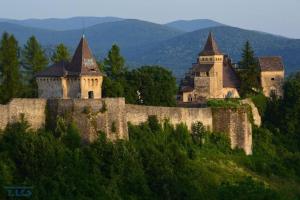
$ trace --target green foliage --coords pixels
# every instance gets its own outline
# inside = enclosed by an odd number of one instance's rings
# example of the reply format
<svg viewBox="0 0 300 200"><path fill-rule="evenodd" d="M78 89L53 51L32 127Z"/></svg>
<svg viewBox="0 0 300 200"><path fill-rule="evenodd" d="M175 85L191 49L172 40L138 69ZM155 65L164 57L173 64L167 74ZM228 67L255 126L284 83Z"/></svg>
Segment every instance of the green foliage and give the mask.
<svg viewBox="0 0 300 200"><path fill-rule="evenodd" d="M22 84L20 71L19 52L19 48L18 43L13 35L9 35L8 33L4 33L1 40L0 45L0 95L1 93L0 99L0 103L6 103L12 98L16 97L20 97L22 94Z"/></svg>
<svg viewBox="0 0 300 200"><path fill-rule="evenodd" d="M267 108L267 97L266 97L261 93L259 93L256 95L251 96L251 99L257 108L261 117L263 118Z"/></svg>
<svg viewBox="0 0 300 200"><path fill-rule="evenodd" d="M68 127L67 123L63 117L59 116L58 116L56 120L56 127L54 133L54 134L57 138L61 138L62 137L67 133L67 129Z"/></svg>
<svg viewBox="0 0 300 200"><path fill-rule="evenodd" d="M113 44L111 49L108 53L107 58L105 58L104 63L105 67L105 71L107 74L107 76L114 80L115 80L121 77L125 72L125 66L124 68L125 63L125 59L121 56L120 52L120 48L115 44Z"/></svg>
<svg viewBox="0 0 300 200"><path fill-rule="evenodd" d="M62 140L65 145L69 148L72 149L79 148L81 143L81 138L79 130L74 122L70 123L67 130L65 135L63 135Z"/></svg>
<svg viewBox="0 0 300 200"><path fill-rule="evenodd" d="M299 93L300 87L300 75L298 72L297 74L291 75L286 81L284 85L284 98L282 99L274 98L270 98L268 101L267 107L264 119L266 126L272 130L272 132L276 133L278 138L280 138L282 144L288 149L292 151L296 152L300 150L300 105L300 97Z"/></svg>
<svg viewBox="0 0 300 200"><path fill-rule="evenodd" d="M238 182L232 183L223 183L220 188L219 191L219 198L217 199L224 200L237 200L241 199L250 200L271 200L282 199L278 194L266 187L263 183L255 181L254 181L252 177L248 177Z"/></svg>
<svg viewBox="0 0 300 200"><path fill-rule="evenodd" d="M201 146L183 123L174 127L166 121L163 125L159 124L157 118L152 115L147 122L138 126L129 125L130 141L119 140L113 143L106 139L105 134L100 133L99 137L94 143L81 145L79 133L74 123L66 125L63 119L58 119L58 127L55 131L60 133L61 137L54 137L54 133L41 130L33 132L29 129L26 121L9 125L0 138L0 187L16 184L34 186L32 199L213 199L292 199L299 195L296 191L282 192L290 198L280 198L282 191L270 186L274 182L260 175L271 171L276 174L276 168L269 164L277 162L276 151L270 148L278 148L273 143L272 135L265 130L259 129L255 133L255 151L253 157L248 157L238 151L230 150L229 139L226 134L218 133L210 133L205 131L201 123L195 123L193 133L207 139ZM284 167L291 166L296 170L299 165L299 153L285 158L281 163ZM253 167L253 162L257 165L270 165L265 171ZM1 199L5 197L5 193L1 190L0 195ZM283 179L286 180L292 177L283 175ZM244 178L255 174L255 178ZM267 180L268 184L260 183ZM263 159L262 154L267 154ZM297 175L295 170L292 174Z"/></svg>
<svg viewBox="0 0 300 200"><path fill-rule="evenodd" d="M127 103L138 104L151 105L172 106L176 106L176 101L175 97L177 92L176 79L173 77L171 72L161 67L157 66L144 66L140 68L129 71L125 68L125 61L120 53L120 49L117 45L113 45L109 52L107 57L104 61L104 70L107 76L104 77L103 86L103 95L106 97L125 97Z"/></svg>
<svg viewBox="0 0 300 200"><path fill-rule="evenodd" d="M242 105L238 99L231 99L219 100L211 99L213 100L208 100L207 102L207 106L215 108L238 108L242 106L240 105Z"/></svg>
<svg viewBox="0 0 300 200"><path fill-rule="evenodd" d="M205 128L201 122L197 122L191 125L193 126L191 128L192 132L192 137L195 143L201 145L202 145L206 142L207 138L205 137L207 132L206 132Z"/></svg>
<svg viewBox="0 0 300 200"><path fill-rule="evenodd" d="M148 122L149 128L150 128L152 132L157 132L161 130L161 126L157 118L157 116L149 116L148 118Z"/></svg>
<svg viewBox="0 0 300 200"><path fill-rule="evenodd" d="M176 79L172 75L171 71L158 66L143 66L143 67L133 70L129 73L127 73L127 80L128 86L134 89L136 93L128 93L127 97L131 95L135 95L128 98L126 98L134 101L129 103L137 103L146 105L167 106L176 106L176 101L175 97L177 92Z"/></svg>
<svg viewBox="0 0 300 200"><path fill-rule="evenodd" d="M116 45L114 44L108 54L104 61L104 70L107 76L105 78L104 76L103 87L103 95L107 97L123 97L124 95L124 86L126 83L124 77L126 71L125 64L125 60L120 53L120 48Z"/></svg>
<svg viewBox="0 0 300 200"><path fill-rule="evenodd" d="M47 66L48 64L48 60L43 49L34 36L31 36L26 43L22 52L22 65L26 71L26 77L28 81L28 94L25 96L32 97L37 97L38 95L38 91L37 84L35 80L35 74L40 71L44 70Z"/></svg>
<svg viewBox="0 0 300 200"><path fill-rule="evenodd" d="M251 94L255 94L260 88L260 81L259 76L260 78L258 63L256 59L253 51L249 41L248 40L245 44L242 55L242 59L240 63L239 62L240 70L241 70L239 74L241 80L240 91L241 96L245 97L247 95Z"/></svg>
<svg viewBox="0 0 300 200"><path fill-rule="evenodd" d="M69 61L70 59L70 54L67 47L63 44L62 43L58 45L57 45L53 54L51 58L51 60L53 63L57 63L61 61Z"/></svg>

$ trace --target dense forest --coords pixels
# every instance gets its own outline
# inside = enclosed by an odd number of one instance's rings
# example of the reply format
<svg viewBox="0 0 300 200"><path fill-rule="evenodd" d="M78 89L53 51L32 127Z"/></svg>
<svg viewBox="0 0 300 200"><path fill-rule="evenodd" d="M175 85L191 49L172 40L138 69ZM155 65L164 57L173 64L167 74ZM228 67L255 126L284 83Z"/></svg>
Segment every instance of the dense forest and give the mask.
<svg viewBox="0 0 300 200"><path fill-rule="evenodd" d="M229 139L225 134L206 131L200 122L194 124L190 132L184 124L173 126L166 121L160 124L155 116L149 117L147 122L138 126L129 125L129 141L120 140L113 142L107 140L104 133L100 132L97 140L90 144L82 144L79 132L75 123L66 123L63 119L59 120L55 128L49 129L32 130L24 118L18 123L8 125L0 134L0 199L7 199L7 186L26 186L31 188L32 194L28 199L213 199L251 199L255 200L264 199L300 199L300 74L294 74L287 78L284 87L284 98L273 97L268 99L258 92L254 93L250 87L243 87L244 95L252 99L257 106L263 119L263 127L253 127L253 155L247 157L242 150L230 148ZM127 102L149 105L176 106L174 97L177 89L175 79L170 71L158 66L146 66L133 70L128 70L118 47L114 44L104 61L99 62L99 68L107 74L104 81L103 92L105 96L125 96ZM46 67L46 63L64 59L71 59L64 45L59 45L51 60L44 56L43 50L35 39L30 39L26 47L21 50L13 36L5 33L0 44L0 74L1 102L6 102L15 97L36 97L36 84L34 80L34 73ZM243 54L244 61L255 55L246 52L252 51L250 47L245 48ZM253 63L241 61L244 67L253 70ZM256 78L256 73L251 78L242 76L248 82ZM31 54L28 49L39 49ZM29 45L31 40L35 40L35 45Z"/></svg>

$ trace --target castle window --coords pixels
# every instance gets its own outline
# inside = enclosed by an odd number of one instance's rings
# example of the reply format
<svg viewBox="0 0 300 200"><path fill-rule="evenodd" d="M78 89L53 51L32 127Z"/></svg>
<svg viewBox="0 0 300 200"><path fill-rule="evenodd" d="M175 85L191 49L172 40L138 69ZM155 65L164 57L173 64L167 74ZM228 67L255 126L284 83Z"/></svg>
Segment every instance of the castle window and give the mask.
<svg viewBox="0 0 300 200"><path fill-rule="evenodd" d="M271 78L272 81L276 80L274 79L276 78Z"/></svg>
<svg viewBox="0 0 300 200"><path fill-rule="evenodd" d="M98 85L98 79L95 79L95 84Z"/></svg>
<svg viewBox="0 0 300 200"><path fill-rule="evenodd" d="M209 76L209 72L206 72L206 76Z"/></svg>
<svg viewBox="0 0 300 200"><path fill-rule="evenodd" d="M188 99L189 102L192 102L193 99L191 94L189 94Z"/></svg>
<svg viewBox="0 0 300 200"><path fill-rule="evenodd" d="M211 61L214 59L210 58L210 62Z"/></svg>

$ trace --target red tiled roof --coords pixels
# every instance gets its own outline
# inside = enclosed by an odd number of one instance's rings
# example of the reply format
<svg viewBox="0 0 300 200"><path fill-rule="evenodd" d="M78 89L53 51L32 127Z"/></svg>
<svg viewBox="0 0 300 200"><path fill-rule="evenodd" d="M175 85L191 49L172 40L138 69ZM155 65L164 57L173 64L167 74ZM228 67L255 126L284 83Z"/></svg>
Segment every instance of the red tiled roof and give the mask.
<svg viewBox="0 0 300 200"><path fill-rule="evenodd" d="M279 56L270 56L268 57L260 57L258 58L259 62L259 64L261 71L282 71L284 70L284 66L282 58Z"/></svg>

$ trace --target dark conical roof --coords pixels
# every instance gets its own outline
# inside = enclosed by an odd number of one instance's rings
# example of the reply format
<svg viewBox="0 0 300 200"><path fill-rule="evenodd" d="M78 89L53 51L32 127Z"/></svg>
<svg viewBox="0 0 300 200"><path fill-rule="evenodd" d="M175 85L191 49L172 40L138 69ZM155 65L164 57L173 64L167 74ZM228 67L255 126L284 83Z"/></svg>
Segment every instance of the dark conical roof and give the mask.
<svg viewBox="0 0 300 200"><path fill-rule="evenodd" d="M76 50L71 61L71 62L62 61L57 63L55 63L51 66L43 71L36 74L36 77L54 77L75 76L87 75L92 76L100 76L104 75L100 72L96 61L92 54L92 53L84 36L83 35Z"/></svg>
<svg viewBox="0 0 300 200"><path fill-rule="evenodd" d="M201 56L205 56L220 55L222 54L218 47L217 43L215 41L212 33L210 31L207 41L203 50L199 55Z"/></svg>
<svg viewBox="0 0 300 200"><path fill-rule="evenodd" d="M68 67L68 71L73 74L74 73L80 75L101 75L101 74L98 68L97 63L88 45L88 43L84 36L85 35L83 35L75 52L69 66Z"/></svg>

